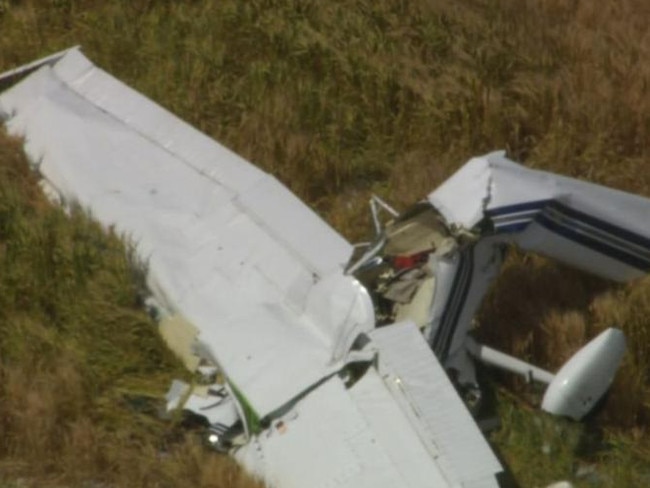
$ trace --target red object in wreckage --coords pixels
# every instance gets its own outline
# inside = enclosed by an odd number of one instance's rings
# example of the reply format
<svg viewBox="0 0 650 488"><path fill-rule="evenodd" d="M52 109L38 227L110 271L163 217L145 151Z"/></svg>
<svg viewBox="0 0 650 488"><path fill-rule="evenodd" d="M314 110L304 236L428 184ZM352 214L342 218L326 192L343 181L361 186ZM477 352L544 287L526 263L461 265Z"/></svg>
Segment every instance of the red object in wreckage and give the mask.
<svg viewBox="0 0 650 488"><path fill-rule="evenodd" d="M416 253L418 254L409 255L395 256L392 260L392 264L395 269L400 270L412 268L420 265L427 261L428 252Z"/></svg>

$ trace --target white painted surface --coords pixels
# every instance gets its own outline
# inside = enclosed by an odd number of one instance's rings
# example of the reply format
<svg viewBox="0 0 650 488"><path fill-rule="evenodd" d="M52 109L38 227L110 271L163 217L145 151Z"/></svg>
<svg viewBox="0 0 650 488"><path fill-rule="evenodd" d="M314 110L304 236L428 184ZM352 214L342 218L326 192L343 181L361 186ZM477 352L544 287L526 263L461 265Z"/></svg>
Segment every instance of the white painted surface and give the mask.
<svg viewBox="0 0 650 488"><path fill-rule="evenodd" d="M252 472L261 473L266 482L272 487L291 488L382 488L409 487L375 435L373 431L338 377L334 376L298 403L293 410L273 423L271 427L235 453L235 457Z"/></svg>
<svg viewBox="0 0 650 488"><path fill-rule="evenodd" d="M614 378L616 372L626 350L626 343L624 334L619 329L609 328L604 331L579 350L558 372L545 393L541 407L546 411L557 415L568 416L578 421L591 410L609 388Z"/></svg>
<svg viewBox="0 0 650 488"><path fill-rule="evenodd" d="M436 463L444 469L447 465L446 473L451 482L461 486L472 483L478 483L482 486L498 487L495 476L502 468L446 374L442 367L433 354L416 326L409 322L378 328L371 333L372 341L378 345L380 371L399 380L399 386L408 400L408 408L412 409L418 424L413 426L415 431L426 437L423 441L433 443L440 456Z"/></svg>
<svg viewBox="0 0 650 488"><path fill-rule="evenodd" d="M409 416L402 405L408 401L402 391L393 392L372 366L352 387L346 389L338 377L334 376L295 405L291 411L273 422L270 428L234 453L236 458L252 472L264 478L272 487L293 488L313 487L320 488L443 488L465 486L444 471L443 465L446 461L442 455L433 456L416 429L422 428L417 417ZM497 485L487 483L480 486L493 487ZM396 394L402 401L396 401Z"/></svg>
<svg viewBox="0 0 650 488"><path fill-rule="evenodd" d="M429 202L441 211L449 223L471 229L491 213L501 214L493 217L497 228L518 223L531 223L527 228L503 237L525 249L539 252L568 264L608 278L624 281L642 276L650 267L650 230L647 225L650 203L650 199L587 182L542 171L532 170L507 159L504 152L499 151L473 158L428 196ZM575 239L571 240L539 224L542 213L550 221L570 230L579 239L586 236L600 244L605 243L613 253L623 250L631 257L643 263L640 269L587 246ZM502 213L508 207L533 204L542 201L537 209ZM580 215L571 217L551 209L555 204Z"/></svg>
<svg viewBox="0 0 650 488"><path fill-rule="evenodd" d="M330 373L333 348L340 337L327 335L330 330L317 327L304 308L315 283L341 271L351 252L351 246L276 180L93 65L78 50L71 50L51 66L46 64L0 96L0 111L11 115L6 124L11 133L25 137L25 149L51 187L67 199L78 201L106 226L112 226L135 241L140 255L149 259L149 284L163 305L191 321L200 331L199 340L205 343L225 372L261 417L285 403Z"/></svg>

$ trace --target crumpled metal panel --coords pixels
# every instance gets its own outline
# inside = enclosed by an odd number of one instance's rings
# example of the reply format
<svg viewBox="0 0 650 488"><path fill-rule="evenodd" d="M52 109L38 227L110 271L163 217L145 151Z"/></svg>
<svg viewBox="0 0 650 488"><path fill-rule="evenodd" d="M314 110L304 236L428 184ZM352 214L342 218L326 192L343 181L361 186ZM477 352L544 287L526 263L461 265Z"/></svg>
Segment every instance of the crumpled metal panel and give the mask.
<svg viewBox="0 0 650 488"><path fill-rule="evenodd" d="M150 285L161 304L192 322L199 330L200 338L260 417L270 413L330 373L333 337L326 337L304 310L308 296L315 283L331 273L340 273L352 250L349 244L279 182L95 66L76 49L44 64L0 96L0 111L9 115L6 125L11 133L25 137L25 150L50 186L65 199L78 201L106 226L112 226L136 242L139 255L148 259Z"/></svg>

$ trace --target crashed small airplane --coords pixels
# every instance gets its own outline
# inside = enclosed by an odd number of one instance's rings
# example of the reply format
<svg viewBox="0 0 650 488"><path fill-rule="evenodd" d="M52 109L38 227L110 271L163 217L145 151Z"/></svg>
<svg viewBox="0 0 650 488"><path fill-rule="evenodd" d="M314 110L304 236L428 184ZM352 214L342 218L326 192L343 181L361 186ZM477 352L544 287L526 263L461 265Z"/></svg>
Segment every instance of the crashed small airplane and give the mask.
<svg viewBox="0 0 650 488"><path fill-rule="evenodd" d="M24 147L48 195L63 203L77 201L102 223L132 237L140 256L148 260L149 305L159 318L161 332L189 367L207 378L202 392L175 381L167 396L168 408L182 407L206 419L213 447L231 453L245 468L271 486L280 488L329 487L496 487L502 469L458 392L479 395L474 365L484 363L509 370L548 385L541 407L548 412L581 420L607 391L626 348L622 332L609 328L586 345L554 374L477 343L470 335L471 319L502 264L505 247L512 244L616 281L628 281L650 271L650 200L577 180L525 168L496 152L472 159L436 190L401 214L376 198L370 203L377 231L371 243L355 248L319 218L279 182L92 64L76 47L0 75L0 117L9 132L24 138ZM377 214L383 208L393 216L384 226Z"/></svg>

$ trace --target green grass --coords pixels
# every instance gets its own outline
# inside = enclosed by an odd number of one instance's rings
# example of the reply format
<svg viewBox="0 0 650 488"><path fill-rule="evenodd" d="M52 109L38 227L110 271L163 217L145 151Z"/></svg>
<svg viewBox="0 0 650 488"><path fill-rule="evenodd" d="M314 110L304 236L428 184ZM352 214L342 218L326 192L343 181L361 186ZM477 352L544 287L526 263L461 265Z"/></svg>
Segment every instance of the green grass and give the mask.
<svg viewBox="0 0 650 488"><path fill-rule="evenodd" d="M560 480L569 480L578 488L600 487L607 488L647 486L650 476L650 443L642 430L632 430L624 433L618 430L605 427L600 419L592 418L580 423L555 418L527 405L507 394L502 393L498 395L499 402L498 412L503 426L489 437L521 486L541 487Z"/></svg>
<svg viewBox="0 0 650 488"><path fill-rule="evenodd" d="M553 0L365 1L268 0L171 2L160 0L0 0L0 71L78 43L102 67L279 178L351 240L364 238L370 228L365 203L373 191L400 208L424 196L470 156L501 148L528 165L650 196L650 173L646 169L650 151L650 41L650 6L646 0L606 0L596 3ZM62 386L75 401L52 407L61 412L85 412L87 404L96 406L86 425L118 432L123 418L127 429L144 429L153 440L163 425L153 425L149 416L131 416L120 398L154 393L174 368L150 335L133 297L137 294L130 266L114 235L107 239L78 211L70 224L61 212L46 209L32 185L10 184L0 196L0 248L7 262L28 262L2 275L0 301L3 317L2 340L16 365L14 384L32 385L20 371L43 370L45 385L67 376ZM523 486L541 486L540 479L573 477L575 463L596 463L605 474L600 486L643 486L650 455L646 442L650 418L650 323L650 280L617 287L535 257L514 255L480 314L481 334L491 345L554 369L584 341L609 325L620 325L629 337L630 353L606 406L587 428L604 432L599 448L585 457L568 440L555 455L539 456L538 441L556 430L573 440L566 424L504 406L504 429L494 437ZM88 322L98 313L108 322L95 339L84 336ZM138 360L128 338L136 337L152 354ZM499 383L509 391L525 393L525 386L503 377ZM35 458L1 449L5 459L23 459L28 467ZM115 351L109 340L124 333L124 341ZM142 447L147 467L156 448ZM97 472L108 473L112 464L98 461ZM18 149L4 140L4 151L12 154ZM53 476L69 476L63 463ZM88 344L98 345L99 357L89 353Z"/></svg>

